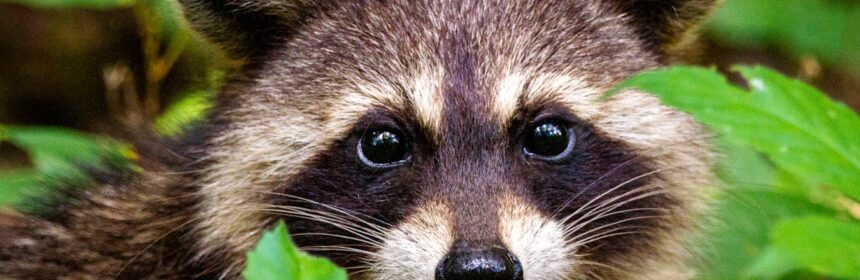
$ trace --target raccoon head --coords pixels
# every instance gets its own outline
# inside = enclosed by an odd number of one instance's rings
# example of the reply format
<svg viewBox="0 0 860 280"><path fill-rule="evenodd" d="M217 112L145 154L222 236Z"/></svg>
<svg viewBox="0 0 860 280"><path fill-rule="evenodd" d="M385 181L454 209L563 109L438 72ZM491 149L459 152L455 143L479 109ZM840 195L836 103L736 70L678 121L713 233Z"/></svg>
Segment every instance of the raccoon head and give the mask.
<svg viewBox="0 0 860 280"><path fill-rule="evenodd" d="M682 245L705 206L710 176L707 134L689 116L664 106L654 96L632 90L604 99L604 92L637 71L664 65L686 40L688 33L717 0L630 1L524 0L410 1L182 0L189 18L198 29L233 55L249 62L223 92L213 118L221 126L208 143L206 167L200 177L200 216L196 225L201 257L223 256L225 276L240 271L244 254L270 225L283 218L299 246L348 268L355 279L672 279L689 277L683 264L689 252Z"/></svg>

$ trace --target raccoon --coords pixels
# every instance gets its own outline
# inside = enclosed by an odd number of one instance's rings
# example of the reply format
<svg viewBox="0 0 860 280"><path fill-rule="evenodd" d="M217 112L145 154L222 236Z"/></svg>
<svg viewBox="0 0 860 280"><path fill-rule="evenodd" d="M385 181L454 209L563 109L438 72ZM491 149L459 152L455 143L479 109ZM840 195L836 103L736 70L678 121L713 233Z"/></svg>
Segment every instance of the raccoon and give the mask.
<svg viewBox="0 0 860 280"><path fill-rule="evenodd" d="M684 56L699 22L718 4L716 0L341 0L180 0L193 27L244 65L223 89L208 119L180 143L156 142L141 146L143 173L113 177L82 191L67 192L65 201L39 213L6 215L0 219L0 276L15 279L130 279L241 278L245 254L268 228L283 219L302 249L329 258L347 269L351 279L687 279L694 276L692 251L687 244L707 210L712 181L708 133L688 115L662 105L656 97L631 89L607 98L604 94L633 73L670 64Z"/></svg>

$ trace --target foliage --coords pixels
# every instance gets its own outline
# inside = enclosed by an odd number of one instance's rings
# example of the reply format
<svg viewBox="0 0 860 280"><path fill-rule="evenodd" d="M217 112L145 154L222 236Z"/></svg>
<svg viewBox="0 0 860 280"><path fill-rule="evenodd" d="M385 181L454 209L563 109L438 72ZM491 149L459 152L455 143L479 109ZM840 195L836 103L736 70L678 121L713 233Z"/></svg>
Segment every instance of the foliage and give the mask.
<svg viewBox="0 0 860 280"><path fill-rule="evenodd" d="M130 7L135 4L136 0L0 0L0 3L8 2L9 3L16 3L34 7L55 9L72 8L104 9L110 9Z"/></svg>
<svg viewBox="0 0 860 280"><path fill-rule="evenodd" d="M751 89L746 90L730 84L714 70L691 67L677 67L665 70L643 73L630 79L622 87L635 87L657 95L667 104L688 112L718 133L727 151L721 174L729 189L722 197L724 203L719 210L721 224L717 225L709 237L716 245L706 250L718 259L705 269L704 279L737 279L741 278L778 279L795 270L804 270L831 277L860 278L860 225L851 211L860 197L860 144L860 117L844 105L834 102L815 89L801 82L789 79L763 67L736 67L737 71L746 79Z"/></svg>
<svg viewBox="0 0 860 280"><path fill-rule="evenodd" d="M63 128L6 126L0 125L0 142L9 142L26 151L32 163L32 167L24 169L0 172L0 205L16 203L27 197L44 195L52 189L46 187L49 182L56 181L64 182L69 185L75 185L89 181L84 168L97 169L109 166L118 167L133 168L130 162L138 156L130 146L107 138L90 136L86 134Z"/></svg>
<svg viewBox="0 0 860 280"><path fill-rule="evenodd" d="M51 190L48 186L54 181L61 181L65 185L82 185L89 180L84 169L100 169L108 166L135 169L131 161L137 157L131 147L118 141L61 128L45 127L16 127L0 125L0 142L7 141L26 151L33 165L30 169L0 171L0 206L17 203L26 197L43 195ZM0 0L0 3L14 3L44 9L67 9L72 8L95 9L130 9L141 27L142 50L145 60L145 103L158 105L158 87L182 53L199 49L185 49L191 32L182 19L176 2L167 0ZM224 72L211 70L208 80L203 87L188 90L155 117L153 123L155 130L163 135L176 136L187 126L200 118L211 105L211 97L219 86Z"/></svg>
<svg viewBox="0 0 860 280"><path fill-rule="evenodd" d="M860 179L860 138L860 120L852 110L843 104L833 102L827 97L804 83L787 79L774 72L761 67L737 69L748 80L753 94L747 94L741 89L731 85L714 71L701 69L675 68L659 74L644 74L632 79L630 84L659 94L665 102L690 112L700 121L708 125L726 137L764 153L779 167L810 182L838 189L855 200L860 199L860 188L856 184Z"/></svg>
<svg viewBox="0 0 860 280"><path fill-rule="evenodd" d="M290 238L284 223L280 221L272 231L265 233L254 249L247 254L247 265L242 275L249 280L279 280L283 279L296 280L347 280L347 275L345 270L336 266L326 259L312 256L297 249L295 245Z"/></svg>
<svg viewBox="0 0 860 280"><path fill-rule="evenodd" d="M801 218L785 220L777 224L773 229L771 235L777 252L783 252L788 258L805 267L815 272L836 277L855 278L860 277L860 224L855 221L838 220L827 216L810 216Z"/></svg>
<svg viewBox="0 0 860 280"><path fill-rule="evenodd" d="M170 136L175 136L180 134L187 127L196 121L201 119L204 114L212 105L210 99L213 93L205 91L195 91L186 94L176 101L170 104L158 118L154 122L154 127L157 132L163 135Z"/></svg>
<svg viewBox="0 0 860 280"><path fill-rule="evenodd" d="M786 53L793 56L812 55L823 60L828 65L838 67L846 67L856 75L860 76L860 39L860 4L855 1L823 0L727 0L708 26L708 30L714 33L717 39L730 45L746 47L753 46L767 46L781 49Z"/></svg>
<svg viewBox="0 0 860 280"><path fill-rule="evenodd" d="M111 9L134 8L141 10L138 15L147 19L139 18L140 21L157 20L155 24L160 30L155 32L161 32L164 37L171 38L178 35L177 33L188 33L188 29L183 26L180 10L178 9L176 1L166 0L0 0L0 4L7 3L14 3L36 8L47 9L66 9L75 8L105 10Z"/></svg>

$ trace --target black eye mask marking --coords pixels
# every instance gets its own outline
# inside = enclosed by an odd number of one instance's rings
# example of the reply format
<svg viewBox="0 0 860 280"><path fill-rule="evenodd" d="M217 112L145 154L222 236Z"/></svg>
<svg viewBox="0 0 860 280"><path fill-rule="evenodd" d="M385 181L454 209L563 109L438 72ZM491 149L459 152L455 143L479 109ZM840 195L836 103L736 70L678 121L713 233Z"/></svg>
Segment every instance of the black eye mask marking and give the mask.
<svg viewBox="0 0 860 280"><path fill-rule="evenodd" d="M659 174L649 168L649 159L638 155L623 143L602 134L599 130L558 109L531 122L515 122L508 145L502 145L503 150L484 152L482 156L493 160L478 160L475 153L466 149L438 153L432 143L405 122L380 114L371 114L358 123L354 132L315 157L300 175L277 190L285 195L274 195L271 203L289 208L293 212L279 215L286 220L298 244L307 248L313 253L331 258L340 265L350 267L365 265L367 256L349 249L373 251L377 248L370 243L379 243L384 231L396 225L405 218L423 201L466 191L465 199L451 205L456 216L464 220L473 207L494 207L468 204L481 204L481 197L513 192L537 206L544 214L573 228L580 227L569 234L572 242L580 242L603 235L661 226L660 220L642 217L656 215L659 211L650 209L672 208L675 204L668 195L650 192L655 190L650 185ZM408 161L395 167L381 168L368 165L356 149L369 131L381 131L393 126L403 133L400 137L412 139ZM523 132L547 124L564 123L571 145L564 160L542 160L523 155ZM623 234L591 242L583 247L593 260L609 260L634 248L633 244L647 238L647 234ZM493 186L462 188L462 179L469 177L472 182L497 182ZM495 165L478 168L473 164L464 163L464 158ZM457 228L459 239L468 236L475 229ZM465 141L476 141L464 136L447 135ZM438 169L440 163L448 169ZM450 168L464 168L460 172Z"/></svg>
<svg viewBox="0 0 860 280"><path fill-rule="evenodd" d="M375 251L374 243L381 243L384 231L399 223L411 210L417 202L417 193L414 188L418 185L415 167L410 163L414 159L424 159L427 149L413 149L412 145L423 147L431 146L422 133L410 133L416 131L415 126L407 125L415 121L405 121L380 111L370 113L357 123L353 132L313 158L308 166L294 179L279 186L277 192L284 195L272 195L272 204L288 208L293 213L280 213L278 218L284 219L297 244L307 249L312 253L329 257L341 266L352 267L367 265L361 261L370 257L348 249ZM362 142L378 140L365 138L384 131L397 131L398 141L409 141L406 146L396 147L398 155L361 153ZM394 141L382 143L382 147L390 148ZM393 161L397 164L375 162L372 161ZM401 158L408 156L408 162Z"/></svg>
<svg viewBox="0 0 860 280"><path fill-rule="evenodd" d="M374 251L378 249L370 243L381 243L384 232L397 225L424 201L439 199L447 200L456 220L477 221L494 218L496 205L488 203L503 193L512 193L533 204L547 216L557 221L564 221L569 228L579 227L568 235L572 242L581 242L604 235L638 231L642 233L611 236L585 244L579 253L587 253L592 261L605 261L646 245L649 229L663 226L660 219L646 217L660 214L660 209L672 209L677 203L651 185L659 174L650 168L650 159L637 154L623 143L603 134L598 129L580 121L562 108L550 108L541 110L532 121L515 120L504 143L483 143L497 138L490 137L474 138L477 129L490 136L490 126L468 126L461 130L451 130L443 139L456 139L464 144L436 147L412 125L415 121L406 121L381 113L371 113L357 124L354 132L316 156L301 174L279 187L276 191L285 195L273 195L272 204L286 207L291 213L283 213L277 217L285 219L298 244L314 253L331 258L340 265L348 267L362 266L368 256L354 250ZM409 160L394 167L382 168L368 165L357 150L369 131L390 131L382 128L396 128L404 139L411 139ZM564 160L543 160L524 155L524 132L546 123L551 124L564 123L571 146L566 148ZM454 226L457 239L479 236L492 239L496 228L489 223L458 223Z"/></svg>
<svg viewBox="0 0 860 280"><path fill-rule="evenodd" d="M669 210L674 210L677 204L672 198L653 185L661 174L652 168L651 158L640 155L624 143L605 134L595 127L575 117L565 107L550 104L532 108L526 108L513 119L508 134L526 138L524 146L528 149L528 133L543 124L564 123L569 124L572 144L571 150L566 152L562 160L547 160L524 157L511 163L515 179L523 185L522 195L538 206L545 215L564 224L571 232L567 235L571 242L586 242L604 235L608 236L583 245L581 253L587 254L594 261L607 261L634 248L643 248L652 229L665 226L659 216Z"/></svg>

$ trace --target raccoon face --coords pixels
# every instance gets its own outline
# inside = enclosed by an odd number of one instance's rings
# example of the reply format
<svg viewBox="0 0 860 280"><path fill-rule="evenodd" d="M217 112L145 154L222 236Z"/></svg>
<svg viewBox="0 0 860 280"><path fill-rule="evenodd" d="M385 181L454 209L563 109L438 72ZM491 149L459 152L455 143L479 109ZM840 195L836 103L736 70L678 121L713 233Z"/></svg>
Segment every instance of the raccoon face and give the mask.
<svg viewBox="0 0 860 280"><path fill-rule="evenodd" d="M674 279L690 276L682 264L688 256L682 241L693 232L695 218L704 209L710 157L704 131L686 115L663 106L651 95L630 90L605 100L602 94L633 73L666 64L685 42L685 34L714 3L708 0L668 1L397 1L183 0L188 15L202 32L248 64L224 91L215 117L222 126L209 143L207 168L200 178L200 218L197 223L201 258L221 255L228 266L223 275L233 275L241 270L244 253L274 221L284 219L298 244L308 251L331 258L359 279Z"/></svg>

